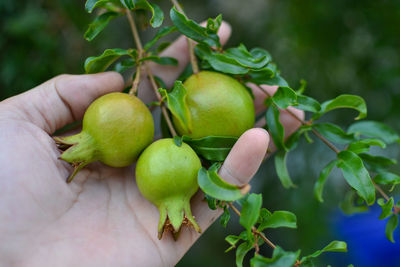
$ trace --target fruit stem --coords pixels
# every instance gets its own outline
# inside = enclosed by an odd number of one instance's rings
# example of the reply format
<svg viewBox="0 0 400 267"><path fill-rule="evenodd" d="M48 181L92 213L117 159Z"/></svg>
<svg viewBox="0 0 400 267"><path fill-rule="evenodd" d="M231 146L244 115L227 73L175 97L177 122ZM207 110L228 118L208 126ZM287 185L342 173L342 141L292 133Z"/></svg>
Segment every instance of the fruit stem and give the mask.
<svg viewBox="0 0 400 267"><path fill-rule="evenodd" d="M162 98L159 92L158 91L158 87L151 70L146 61L143 62L143 63L151 84L154 92L157 98L160 103L160 107L163 115L167 123L169 129L173 137L177 135L176 131L174 128L170 118L169 119L168 113L164 105L163 104ZM126 11L128 12L126 12L132 32L133 37L137 47L139 55L140 57L143 53L143 49L142 45L133 16L129 10ZM138 75L140 73L138 69L135 79L135 81Z"/></svg>
<svg viewBox="0 0 400 267"><path fill-rule="evenodd" d="M191 65L192 67L193 73L196 74L200 71L199 70L197 59L195 55L194 48L194 44L192 40L186 37L187 40L189 53ZM178 11L184 15L186 18L186 15L183 9L180 4L177 0L171 0L172 4L176 7Z"/></svg>
<svg viewBox="0 0 400 267"><path fill-rule="evenodd" d="M341 151L337 148L329 141L319 133L316 129L312 128L311 131L324 143L333 151L337 154ZM298 121L303 125L307 125L311 126L312 124L312 120L306 121L300 118L294 113L288 109L286 109L286 112L291 116ZM374 183L374 182L371 177L371 179L375 188L386 201L389 201L390 198L389 198L380 186ZM273 97L265 89L258 85L256 87L269 97Z"/></svg>
<svg viewBox="0 0 400 267"><path fill-rule="evenodd" d="M138 63L136 69L136 73L135 78L132 84L132 86L129 92L130 95L137 95L137 92L140 81L141 75L141 63L140 59L142 58L143 54L143 48L139 38L136 25L131 13L128 9L126 12L129 23L131 26L132 36L133 34L135 42L138 50L138 56L137 61Z"/></svg>

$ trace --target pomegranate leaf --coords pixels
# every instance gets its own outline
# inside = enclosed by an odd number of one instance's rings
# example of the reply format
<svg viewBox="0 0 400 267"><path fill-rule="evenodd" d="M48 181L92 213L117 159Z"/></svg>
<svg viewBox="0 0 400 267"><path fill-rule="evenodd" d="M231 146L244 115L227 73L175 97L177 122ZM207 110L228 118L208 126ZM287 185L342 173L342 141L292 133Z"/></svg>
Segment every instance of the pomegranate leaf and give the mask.
<svg viewBox="0 0 400 267"><path fill-rule="evenodd" d="M150 23L153 28L157 28L157 27L161 26L162 23L164 19L164 14L160 7L157 5L153 3L151 3L145 0L121 0L122 3L127 9L132 10L143 9L151 12L152 16L150 20Z"/></svg>
<svg viewBox="0 0 400 267"><path fill-rule="evenodd" d="M204 27L203 27L194 21L186 18L186 16L181 13L174 7L170 11L170 17L173 23L183 35L187 36L191 39L208 46L221 47L218 35L212 29L211 31Z"/></svg>
<svg viewBox="0 0 400 267"><path fill-rule="evenodd" d="M362 121L354 123L348 128L348 132L350 133L354 133L357 135L355 136L363 135L369 137L377 138L383 140L386 144L390 144L396 142L400 143L400 136L391 128L383 123L375 121L367 120L366 121Z"/></svg>
<svg viewBox="0 0 400 267"><path fill-rule="evenodd" d="M193 148L197 154L208 160L213 161L224 161L227 156L235 143L239 139L235 137L217 136L209 136L198 139L192 139L187 136L183 136L183 140Z"/></svg>
<svg viewBox="0 0 400 267"><path fill-rule="evenodd" d="M357 110L360 114L354 119L357 120L367 117L367 108L364 99L359 96L353 95L343 94L331 100L325 101L321 106L321 110L317 113L314 114L313 118L314 120L318 119L324 114L332 110L336 109L345 108L349 108Z"/></svg>
<svg viewBox="0 0 400 267"><path fill-rule="evenodd" d="M153 39L148 42L144 45L144 50L147 50L156 44L157 41L161 38L171 33L176 31L178 29L174 26L169 26L161 28L160 28L156 34L153 38Z"/></svg>
<svg viewBox="0 0 400 267"><path fill-rule="evenodd" d="M108 67L122 56L126 56L128 55L132 57L136 57L136 50L131 50L133 49L128 50L116 48L114 49L107 49L99 56L95 56L87 58L84 65L85 71L87 73L96 73L105 71Z"/></svg>
<svg viewBox="0 0 400 267"><path fill-rule="evenodd" d="M318 179L314 186L314 194L318 201L323 202L323 200L322 195L324 186L327 179L332 170L337 164L340 161L336 160L332 160L334 161L329 162L322 170Z"/></svg>
<svg viewBox="0 0 400 267"><path fill-rule="evenodd" d="M213 164L208 171L204 167L199 170L198 177L198 182L200 187L204 193L219 200L226 201L234 201L239 199L243 197L239 186L233 185L228 183L221 178L217 173L218 167L219 169L220 164Z"/></svg>
<svg viewBox="0 0 400 267"><path fill-rule="evenodd" d="M92 41L108 24L111 20L121 15L120 13L110 11L102 14L95 18L88 28L84 35L84 38L88 41Z"/></svg>
<svg viewBox="0 0 400 267"><path fill-rule="evenodd" d="M191 114L186 102L187 91L181 81L175 81L173 89L169 92L165 89L160 89L160 94L161 92L162 97L166 99L168 108L171 112L174 117L179 123L182 128L187 132L191 132Z"/></svg>
<svg viewBox="0 0 400 267"><path fill-rule="evenodd" d="M368 172L364 166L362 159L356 154L350 151L341 151L338 155L339 162L337 165L342 171L344 177L348 184L355 189L360 196L365 200L368 205L372 205L375 201L375 188Z"/></svg>

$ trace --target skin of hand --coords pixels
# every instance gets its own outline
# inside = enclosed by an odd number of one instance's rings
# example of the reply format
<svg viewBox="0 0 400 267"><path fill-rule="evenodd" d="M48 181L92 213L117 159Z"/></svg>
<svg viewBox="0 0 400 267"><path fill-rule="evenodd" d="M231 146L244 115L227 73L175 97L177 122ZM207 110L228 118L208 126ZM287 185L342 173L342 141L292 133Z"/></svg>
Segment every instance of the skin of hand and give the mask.
<svg viewBox="0 0 400 267"><path fill-rule="evenodd" d="M121 76L115 71L91 75L62 75L54 78L37 87L22 94L5 100L0 103L0 235L3 239L0 243L0 266L87 266L174 266L201 235L190 229L184 227L177 243L167 233L162 240L157 240L157 226L159 214L157 208L141 196L134 179L134 166L123 168L112 168L99 163L94 163L80 171L71 184L66 184L65 180L72 170L70 165L58 159L60 153L50 135L56 130L69 123L81 119L87 107L99 96L123 89L124 83ZM258 169L265 155L269 142L269 135L264 129L254 128L244 133L235 145L220 170L220 175L230 183L243 184L248 183ZM179 61L178 67L150 65L152 70L170 86L188 62L186 40L182 37L163 52L163 56L176 57ZM203 195L199 193L192 198L192 211L203 232L220 215L222 211L211 211L203 200ZM289 116L283 110L281 118L287 135L295 131L299 126L298 122ZM148 82L144 79L139 90L139 96L146 101L150 100L152 92ZM230 26L224 22L219 33L222 43L226 42L230 34ZM254 88L256 109L261 112L264 95ZM273 87L263 87L272 93L277 89ZM301 118L304 113L293 109Z"/></svg>

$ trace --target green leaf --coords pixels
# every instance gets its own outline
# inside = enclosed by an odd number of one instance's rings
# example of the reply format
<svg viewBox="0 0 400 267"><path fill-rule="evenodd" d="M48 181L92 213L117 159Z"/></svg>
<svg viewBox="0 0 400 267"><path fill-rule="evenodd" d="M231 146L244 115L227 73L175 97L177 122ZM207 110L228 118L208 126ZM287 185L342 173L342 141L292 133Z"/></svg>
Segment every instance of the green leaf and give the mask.
<svg viewBox="0 0 400 267"><path fill-rule="evenodd" d="M90 74L91 73L96 73L105 71L109 66L122 56L128 55L132 55L132 51L131 50L127 50L116 48L114 49L106 49L100 56L87 58L84 64L85 72Z"/></svg>
<svg viewBox="0 0 400 267"><path fill-rule="evenodd" d="M386 143L386 144L390 144L395 142L399 142L400 144L400 136L392 129L388 126L383 123L375 121L371 121L368 120L364 121L357 122L353 124L348 128L348 132L350 133L354 133L357 135L364 135L364 136L376 138L380 139Z"/></svg>
<svg viewBox="0 0 400 267"><path fill-rule="evenodd" d="M282 150L276 153L274 160L276 171L279 178L282 183L283 187L287 189L292 187L296 187L293 183L288 172L286 164L286 158L287 154L286 151Z"/></svg>
<svg viewBox="0 0 400 267"><path fill-rule="evenodd" d="M236 245L237 242L242 239L241 237L233 235L230 235L225 238L225 239L229 244L233 246Z"/></svg>
<svg viewBox="0 0 400 267"><path fill-rule="evenodd" d="M192 139L187 136L183 136L183 140L192 147L195 152L199 155L208 160L213 161L224 161L228 155L233 146L239 138L234 137L222 136L209 136L198 139Z"/></svg>
<svg viewBox="0 0 400 267"><path fill-rule="evenodd" d="M386 185L390 184L391 185L395 185L400 184L400 176L396 174L389 172L383 172L381 173L380 173L374 177L374 182L378 184Z"/></svg>
<svg viewBox="0 0 400 267"><path fill-rule="evenodd" d="M253 244L250 242L243 242L243 243L239 245L236 251L236 265L237 267L241 267L243 266L243 262L244 258L249 251L253 248Z"/></svg>
<svg viewBox="0 0 400 267"><path fill-rule="evenodd" d="M134 67L136 64L136 62L131 58L127 58L129 59L125 59L119 62L115 65L114 70L120 73L122 73L129 69Z"/></svg>
<svg viewBox="0 0 400 267"><path fill-rule="evenodd" d="M136 0L136 9L143 9L151 12L152 14L152 16L150 20L150 23L153 28L157 28L157 27L161 26L162 23L164 19L164 15L162 9L157 5L153 3L151 3L145 0L140 0L138 1Z"/></svg>
<svg viewBox="0 0 400 267"><path fill-rule="evenodd" d="M280 86L276 92L272 97L272 101L280 108L282 109L286 109L289 106L295 105L297 102L297 96L294 90L289 87Z"/></svg>
<svg viewBox="0 0 400 267"><path fill-rule="evenodd" d="M220 220L220 224L225 228L226 228L228 221L229 223L230 218L230 214L229 210L225 205L224 209L224 213L221 215Z"/></svg>
<svg viewBox="0 0 400 267"><path fill-rule="evenodd" d="M360 206L359 205L355 205L354 201L357 196L357 195L353 190L348 192L347 192L344 199L340 204L340 207L344 214L350 215L356 213L361 213L367 211L368 211L368 207L364 205Z"/></svg>
<svg viewBox="0 0 400 267"><path fill-rule="evenodd" d="M215 19L209 18L208 17L206 28L208 32L212 33L217 34L220 27L222 23L222 16L220 13Z"/></svg>
<svg viewBox="0 0 400 267"><path fill-rule="evenodd" d="M89 25L88 30L85 32L84 37L87 41L92 41L108 24L111 20L121 15L122 14L120 14L116 12L106 12L95 18L93 22Z"/></svg>
<svg viewBox="0 0 400 267"><path fill-rule="evenodd" d="M205 58L212 67L214 69L221 72L231 74L245 74L249 71L248 68L242 66L238 61L233 58L223 54L213 53L212 55L208 56Z"/></svg>
<svg viewBox="0 0 400 267"><path fill-rule="evenodd" d="M96 8L106 8L110 5L122 6L119 0L87 0L85 4L85 9L88 13L92 13L92 11Z"/></svg>
<svg viewBox="0 0 400 267"><path fill-rule="evenodd" d="M165 89L160 89L160 93L164 99L166 97L168 109L170 110L172 114L179 123L182 128L183 128L185 132L191 132L191 114L186 102L187 91L181 81L175 81L174 86L171 92L169 92Z"/></svg>
<svg viewBox="0 0 400 267"><path fill-rule="evenodd" d="M301 263L302 262L306 261L312 258L315 258L321 255L322 253L327 252L347 252L347 245L345 242L341 241L333 241L330 243L322 249L316 251L310 255L306 256L301 259Z"/></svg>
<svg viewBox="0 0 400 267"><path fill-rule="evenodd" d="M235 59L241 66L249 68L258 69L265 67L270 61L271 60L271 56L270 55L267 51L260 48L255 48L253 49L249 52L245 46L245 45L241 44L237 47L235 47L227 49L224 54L229 56L231 58Z"/></svg>
<svg viewBox="0 0 400 267"><path fill-rule="evenodd" d="M212 210L216 210L217 208L217 200L214 198L206 194L205 193L205 198L207 202L210 209Z"/></svg>
<svg viewBox="0 0 400 267"><path fill-rule="evenodd" d="M295 132L288 137L285 142L285 146L287 149L287 151L291 151L295 149L297 146L300 138L302 134L302 133L300 130Z"/></svg>
<svg viewBox="0 0 400 267"><path fill-rule="evenodd" d="M176 26L180 32L191 39L209 46L221 47L218 35L214 33L207 31L207 28L201 26L197 23L192 20L188 19L174 7L170 11L170 16L173 23Z"/></svg>
<svg viewBox="0 0 400 267"><path fill-rule="evenodd" d="M392 215L393 214L392 210L394 205L394 200L392 196L385 204L385 200L383 198L379 198L377 201L378 205L380 205L382 209L382 213L380 214L379 219L384 219Z"/></svg>
<svg viewBox="0 0 400 267"><path fill-rule="evenodd" d="M356 154L350 151L342 151L338 154L338 158L340 161L337 165L342 171L344 177L350 186L354 188L361 197L365 200L368 205L372 205L375 200L375 189L369 174L365 167L364 168L363 162L360 157Z"/></svg>
<svg viewBox="0 0 400 267"><path fill-rule="evenodd" d="M242 240L242 238L240 236L230 235L225 238L225 240L231 245L227 250L226 248L225 253L235 248L238 241Z"/></svg>
<svg viewBox="0 0 400 267"><path fill-rule="evenodd" d="M261 205L262 205L262 195L260 194L256 194L252 193L245 199L242 207L240 219L240 224L247 230L251 230L252 226L256 223L259 217Z"/></svg>
<svg viewBox="0 0 400 267"><path fill-rule="evenodd" d="M240 190L240 187L230 184L225 181L217 174L217 170L219 165L215 164L210 167L208 171L204 168L200 168L198 175L198 183L203 192L210 196L223 201L234 201L239 199L243 197L243 195Z"/></svg>
<svg viewBox="0 0 400 267"><path fill-rule="evenodd" d="M396 214L393 214L389 219L387 222L385 230L386 237L393 243L395 242L393 237L393 233L396 228L397 228L398 224L398 218Z"/></svg>
<svg viewBox="0 0 400 267"><path fill-rule="evenodd" d="M372 171L376 172L380 172L385 171L386 168L397 163L397 161L393 159L391 159L381 156L374 156L369 154L363 153L359 154L359 155L362 159L365 165Z"/></svg>
<svg viewBox="0 0 400 267"><path fill-rule="evenodd" d="M324 186L327 179L332 170L337 164L340 161L336 160L333 160L326 165L321 172L319 177L317 181L314 186L314 194L317 199L319 202L323 202L323 196L322 198L323 190Z"/></svg>
<svg viewBox="0 0 400 267"><path fill-rule="evenodd" d="M297 95L297 103L296 108L301 109L299 110L307 111L315 113L319 112L321 110L321 106L319 102L316 100L310 97L303 95Z"/></svg>
<svg viewBox="0 0 400 267"><path fill-rule="evenodd" d="M275 145L278 149L285 149L284 140L284 129L279 119L280 112L278 108L274 105L271 105L266 113L266 121L268 128L269 133L270 133L272 138Z"/></svg>
<svg viewBox="0 0 400 267"><path fill-rule="evenodd" d="M124 6L126 8L130 10L133 10L135 7L135 0L120 0L121 2Z"/></svg>
<svg viewBox="0 0 400 267"><path fill-rule="evenodd" d="M257 223L262 224L267 220L268 220L272 213L265 208L261 208L260 211L259 218Z"/></svg>
<svg viewBox="0 0 400 267"><path fill-rule="evenodd" d="M168 65L177 66L178 64L178 60L172 57L166 57L152 56L148 56L140 59L141 62L150 60L157 63L161 65Z"/></svg>
<svg viewBox="0 0 400 267"><path fill-rule="evenodd" d="M263 222L261 222L258 228L258 231L262 231L267 228L278 228L282 227L291 228L297 228L297 220L296 215L288 211L276 211L266 218L263 219Z"/></svg>
<svg viewBox="0 0 400 267"><path fill-rule="evenodd" d="M370 146L378 146L382 148L386 148L386 144L380 140L379 139L369 138L367 139L363 139L355 141L349 144L348 148L345 150L351 151L357 154L361 153L368 152L370 148Z"/></svg>
<svg viewBox="0 0 400 267"><path fill-rule="evenodd" d="M156 44L159 39L167 35L176 31L177 31L177 28L174 26L168 26L166 27L160 28L157 32L155 36L148 42L144 45L144 50L147 50Z"/></svg>
<svg viewBox="0 0 400 267"><path fill-rule="evenodd" d="M257 254L250 260L250 266L253 267L293 267L295 264L300 254L300 250L299 250L295 252L288 252L277 246L273 251L273 253L272 258L267 258Z"/></svg>
<svg viewBox="0 0 400 267"><path fill-rule="evenodd" d="M275 70L271 68L270 64L268 64L265 68L258 70L253 70L249 72L249 76L250 76L249 82L251 82L259 85L262 84L274 86L275 85L279 86L288 87L289 86L287 82L281 77L279 73L275 73Z"/></svg>
<svg viewBox="0 0 400 267"><path fill-rule="evenodd" d="M313 125L314 128L325 137L332 142L340 144L346 144L350 143L355 140L353 134L348 134L343 131L340 127L334 124L328 123L319 123Z"/></svg>
<svg viewBox="0 0 400 267"><path fill-rule="evenodd" d="M159 27L162 23L164 19L164 15L163 12L159 6L153 3L151 3L145 0L121 0L122 3L127 9L132 10L140 9L149 11L153 14L150 20L150 23L153 28L155 28Z"/></svg>
<svg viewBox="0 0 400 267"><path fill-rule="evenodd" d="M314 119L318 119L320 117L324 114L332 110L342 108L349 108L357 110L359 113L358 117L354 118L357 120L361 119L366 117L367 113L367 108L364 99L358 96L354 95L348 95L344 94L337 97L335 99L324 102L321 106L321 110L313 116Z"/></svg>

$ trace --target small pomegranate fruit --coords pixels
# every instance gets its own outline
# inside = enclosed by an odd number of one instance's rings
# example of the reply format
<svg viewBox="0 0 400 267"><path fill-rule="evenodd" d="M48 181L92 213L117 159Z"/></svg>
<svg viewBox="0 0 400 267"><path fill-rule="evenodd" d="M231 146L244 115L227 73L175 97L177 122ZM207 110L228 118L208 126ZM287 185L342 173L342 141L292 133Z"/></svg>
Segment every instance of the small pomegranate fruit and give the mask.
<svg viewBox="0 0 400 267"><path fill-rule="evenodd" d="M88 164L95 161L100 161L112 167L123 167L132 164L136 159L140 152L152 142L154 135L154 124L152 116L145 104L135 96L122 93L110 93L95 100L89 107L84 114L82 130L79 134L66 137L55 137L54 139L61 149L65 149L60 158L70 163L76 168L66 182L71 182L78 171Z"/></svg>
<svg viewBox="0 0 400 267"><path fill-rule="evenodd" d="M187 130L179 124L179 120L173 117L173 121L176 128L180 135L186 135L192 138L200 138L208 136L231 136L238 137L247 130L253 127L255 120L255 112L253 100L250 95L242 84L233 78L227 75L215 72L207 71L202 71L189 77L183 84L187 91L186 102L190 111L191 119L191 129Z"/></svg>
<svg viewBox="0 0 400 267"><path fill-rule="evenodd" d="M136 167L136 181L139 189L143 196L159 208L160 215L158 227L158 238L161 239L164 232L171 231L176 239L183 223L192 226L196 231L201 232L200 228L192 215L190 205L190 199L198 191L197 175L201 165L199 158L189 145L183 143L178 148L173 139L168 138L156 141L148 147L144 151L139 158Z"/></svg>

